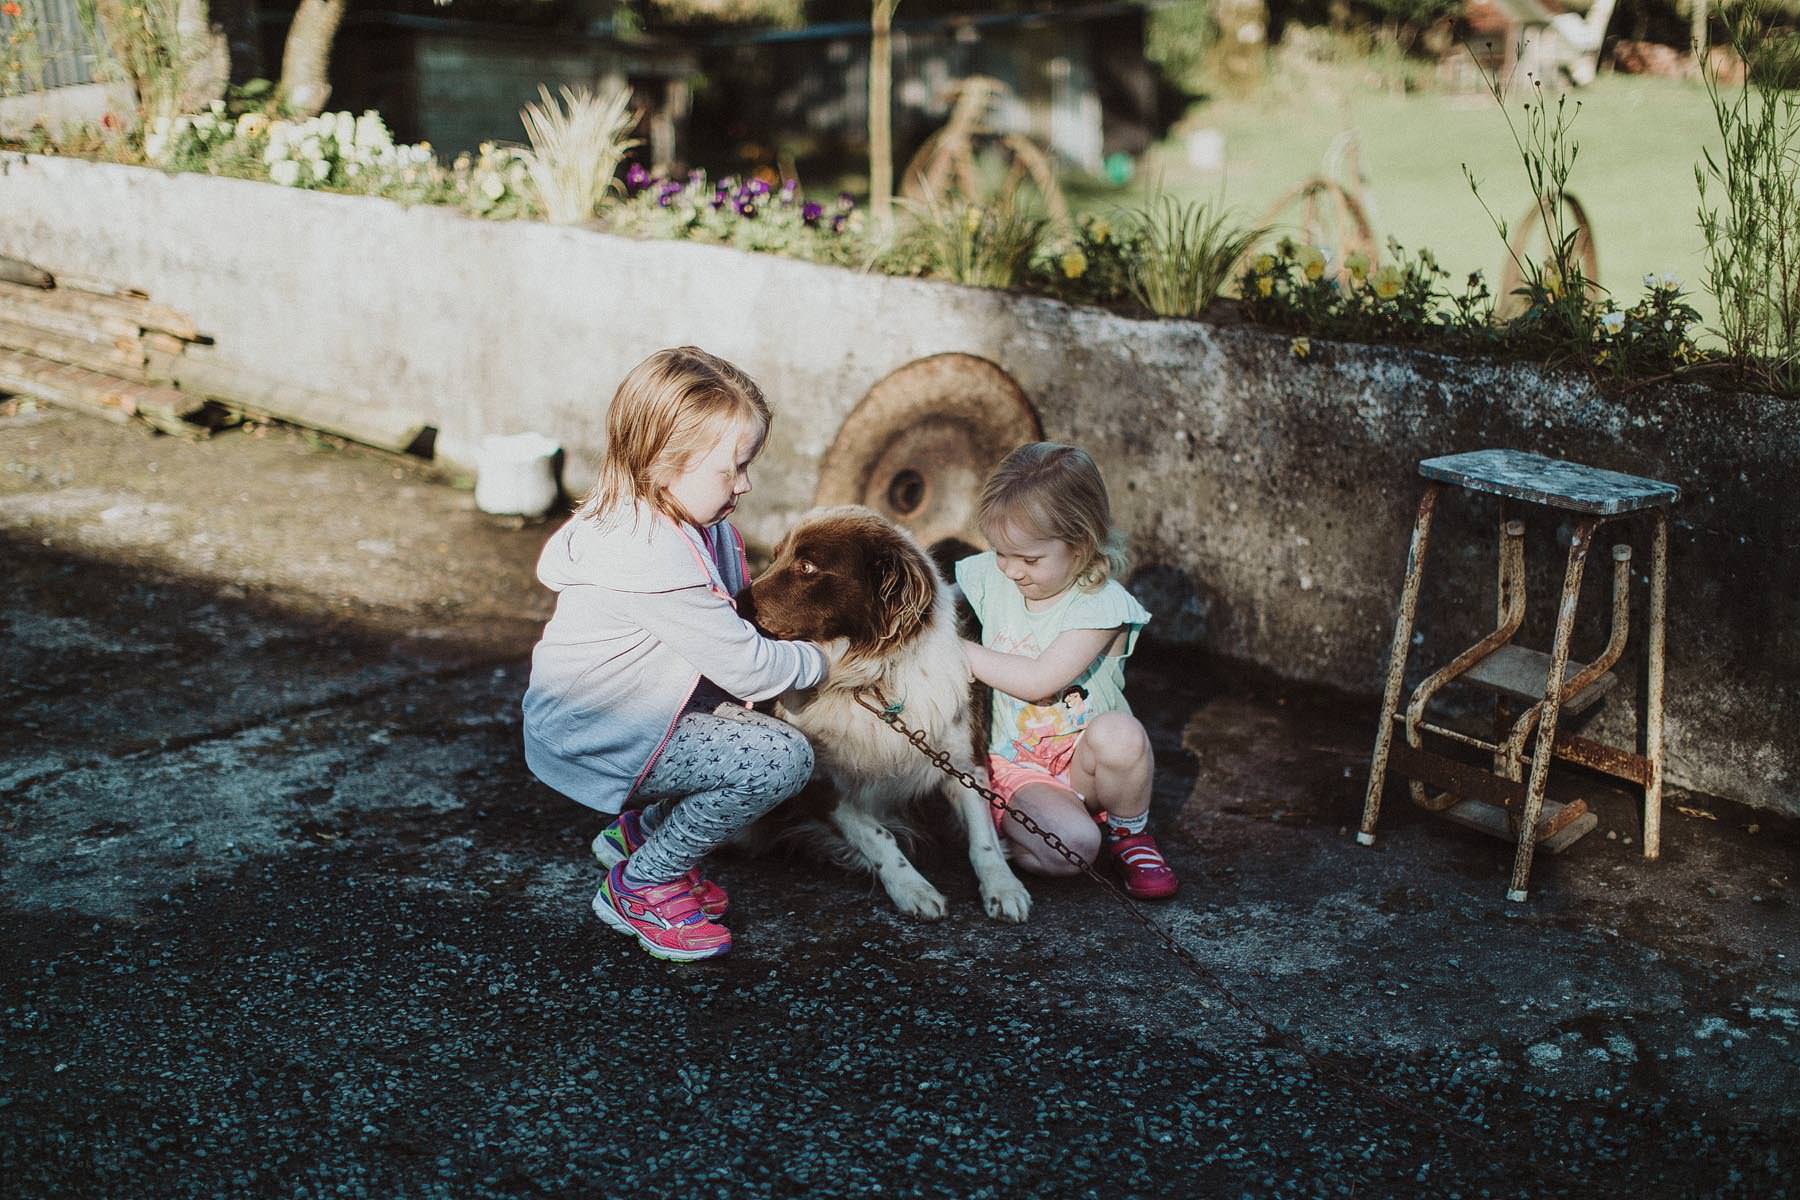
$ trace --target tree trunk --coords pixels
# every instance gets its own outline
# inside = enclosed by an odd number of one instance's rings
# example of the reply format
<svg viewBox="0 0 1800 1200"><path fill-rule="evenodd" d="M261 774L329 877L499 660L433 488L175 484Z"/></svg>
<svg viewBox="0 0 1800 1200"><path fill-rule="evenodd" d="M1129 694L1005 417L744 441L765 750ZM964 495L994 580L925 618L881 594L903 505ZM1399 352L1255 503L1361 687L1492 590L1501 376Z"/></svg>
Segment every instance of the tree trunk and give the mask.
<svg viewBox="0 0 1800 1200"><path fill-rule="evenodd" d="M224 32L210 21L206 0L178 0L176 12L176 30L180 46L179 59L181 64L176 102L177 111L183 113L199 112L213 101L224 97L229 80L229 49Z"/></svg>
<svg viewBox="0 0 1800 1200"><path fill-rule="evenodd" d="M197 112L224 95L229 79L229 49L224 33L210 21L206 0L177 0L172 25L165 25L141 7L131 7L123 0L96 0L94 15L102 37L135 93L141 118L147 123L161 117Z"/></svg>
<svg viewBox="0 0 1800 1200"><path fill-rule="evenodd" d="M295 116L310 117L322 111L331 91L328 75L332 42L345 13L346 0L300 0L285 43L279 92L285 105Z"/></svg>
<svg viewBox="0 0 1800 1200"><path fill-rule="evenodd" d="M900 0L873 0L868 102L871 212L876 222L884 228L891 224L892 215L893 173L891 111L892 75L892 49L891 34L892 16Z"/></svg>

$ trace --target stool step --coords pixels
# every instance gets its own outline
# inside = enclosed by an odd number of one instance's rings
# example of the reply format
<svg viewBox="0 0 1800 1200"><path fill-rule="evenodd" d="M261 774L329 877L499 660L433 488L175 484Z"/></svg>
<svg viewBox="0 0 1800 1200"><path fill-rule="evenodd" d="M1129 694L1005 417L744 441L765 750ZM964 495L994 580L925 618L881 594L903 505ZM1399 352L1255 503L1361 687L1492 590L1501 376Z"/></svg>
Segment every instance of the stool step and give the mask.
<svg viewBox="0 0 1800 1200"><path fill-rule="evenodd" d="M1559 854L1597 826L1599 820L1580 799L1566 805L1546 798L1541 809L1539 829L1549 831L1538 840L1538 847L1549 854ZM1440 815L1467 827L1512 843L1515 838L1508 824L1505 810L1495 805L1472 799L1465 798L1443 811Z"/></svg>
<svg viewBox="0 0 1800 1200"><path fill-rule="evenodd" d="M1473 683L1516 699L1534 703L1543 699L1552 657L1546 653L1514 645L1502 647L1459 677L1459 681ZM1563 699L1562 712L1567 715L1575 715L1589 708L1617 685L1617 677L1609 670L1578 694ZM1581 670L1581 664L1570 662L1565 678L1571 677Z"/></svg>

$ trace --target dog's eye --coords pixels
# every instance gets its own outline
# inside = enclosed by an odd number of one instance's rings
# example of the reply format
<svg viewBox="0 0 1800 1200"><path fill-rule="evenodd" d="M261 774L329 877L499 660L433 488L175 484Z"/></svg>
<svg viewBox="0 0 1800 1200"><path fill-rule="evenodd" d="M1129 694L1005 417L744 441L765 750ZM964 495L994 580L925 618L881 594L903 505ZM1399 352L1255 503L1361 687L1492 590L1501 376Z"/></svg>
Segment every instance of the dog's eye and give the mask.
<svg viewBox="0 0 1800 1200"><path fill-rule="evenodd" d="M809 560L801 559L796 561L796 568L802 575L812 575L817 573L818 569L816 565Z"/></svg>

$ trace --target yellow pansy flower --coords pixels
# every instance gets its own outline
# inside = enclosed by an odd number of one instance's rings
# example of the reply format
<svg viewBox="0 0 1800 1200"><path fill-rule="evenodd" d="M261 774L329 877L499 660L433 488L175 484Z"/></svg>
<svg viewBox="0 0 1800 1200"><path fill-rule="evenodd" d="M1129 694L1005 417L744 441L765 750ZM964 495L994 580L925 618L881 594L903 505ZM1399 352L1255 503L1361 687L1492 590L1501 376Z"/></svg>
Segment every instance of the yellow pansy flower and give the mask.
<svg viewBox="0 0 1800 1200"><path fill-rule="evenodd" d="M1273 284L1273 280L1270 275L1264 274L1258 276L1255 281L1258 293L1263 297L1267 297L1271 295Z"/></svg>
<svg viewBox="0 0 1800 1200"><path fill-rule="evenodd" d="M1395 264L1385 264L1375 272L1372 281L1372 288L1380 299L1392 299L1400 293L1404 284L1404 275Z"/></svg>
<svg viewBox="0 0 1800 1200"><path fill-rule="evenodd" d="M1070 250L1062 255L1059 261L1063 274L1070 279L1080 278L1085 272L1088 266L1088 261L1085 255L1079 250Z"/></svg>
<svg viewBox="0 0 1800 1200"><path fill-rule="evenodd" d="M1307 244L1298 250L1297 261L1308 280L1319 280L1324 273L1326 264L1325 255L1316 247Z"/></svg>
<svg viewBox="0 0 1800 1200"><path fill-rule="evenodd" d="M1344 264L1345 268L1353 282L1357 284L1363 283L1366 279L1371 266L1369 258L1361 250L1352 250L1346 255Z"/></svg>
<svg viewBox="0 0 1800 1200"><path fill-rule="evenodd" d="M1255 271L1259 273L1266 273L1273 270L1276 263L1274 256L1265 252L1256 256L1252 264Z"/></svg>
<svg viewBox="0 0 1800 1200"><path fill-rule="evenodd" d="M1297 358L1305 359L1310 353L1310 339L1304 336L1291 338L1290 345L1291 353Z"/></svg>

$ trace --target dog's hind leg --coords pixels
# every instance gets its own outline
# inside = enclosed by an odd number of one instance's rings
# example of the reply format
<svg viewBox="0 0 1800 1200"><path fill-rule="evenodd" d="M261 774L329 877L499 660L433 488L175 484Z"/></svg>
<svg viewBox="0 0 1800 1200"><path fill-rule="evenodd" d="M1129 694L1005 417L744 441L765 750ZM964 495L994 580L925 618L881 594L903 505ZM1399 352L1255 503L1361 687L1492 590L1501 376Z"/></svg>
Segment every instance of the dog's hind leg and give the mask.
<svg viewBox="0 0 1800 1200"><path fill-rule="evenodd" d="M831 824L877 877L890 898L902 912L928 920L942 919L947 913L946 898L924 878L901 851L892 833L881 824L847 801L841 801L830 815Z"/></svg>
<svg viewBox="0 0 1800 1200"><path fill-rule="evenodd" d="M945 796L958 813L968 834L970 862L978 881L985 911L990 918L1016 923L1027 920L1031 905L1030 894L1014 873L1005 858L987 801L974 792L953 781L944 786Z"/></svg>

